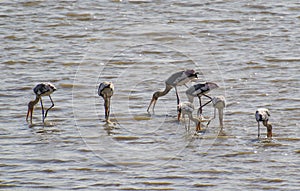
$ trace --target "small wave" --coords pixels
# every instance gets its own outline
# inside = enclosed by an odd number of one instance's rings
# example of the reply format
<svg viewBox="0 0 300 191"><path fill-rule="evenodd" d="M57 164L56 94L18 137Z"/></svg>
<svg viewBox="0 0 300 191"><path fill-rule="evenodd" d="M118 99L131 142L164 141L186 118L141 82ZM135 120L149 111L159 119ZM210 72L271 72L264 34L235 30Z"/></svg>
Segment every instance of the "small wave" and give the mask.
<svg viewBox="0 0 300 191"><path fill-rule="evenodd" d="M295 57L293 58L265 58L265 61L272 62L299 62L300 60L300 58Z"/></svg>
<svg viewBox="0 0 300 191"><path fill-rule="evenodd" d="M139 137L129 136L119 136L112 138L118 141L128 141L135 140L139 139Z"/></svg>

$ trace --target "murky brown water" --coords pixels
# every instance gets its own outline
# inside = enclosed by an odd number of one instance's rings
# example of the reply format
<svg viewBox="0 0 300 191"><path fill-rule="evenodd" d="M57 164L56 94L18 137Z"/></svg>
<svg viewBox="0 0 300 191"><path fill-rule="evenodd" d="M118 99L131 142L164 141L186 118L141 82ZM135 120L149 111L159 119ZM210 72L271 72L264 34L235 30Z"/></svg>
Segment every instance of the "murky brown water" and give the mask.
<svg viewBox="0 0 300 191"><path fill-rule="evenodd" d="M300 85L299 52L300 4L296 1L283 2L273 1L178 1L140 1L0 1L1 68L0 143L0 188L11 190L43 189L60 190L72 189L101 190L124 190L144 189L155 190L298 190L300 183L299 175L300 165L299 155L300 151L299 120L300 97L299 90ZM202 73L198 81L213 81L221 86L209 95L225 95L227 100L227 107L225 111L224 131L220 132L217 119L213 121L203 134L194 135L194 125L190 133L186 133L184 123L176 121L176 99L174 90L157 102L155 114L150 116L146 111L153 92L164 88L164 80L172 73L185 68L192 68ZM46 125L42 126L40 106L36 107L31 129L26 122L27 103L34 98L32 89L38 82L51 81L59 89L51 95L56 105L48 114ZM270 108L274 139L270 142L265 140L257 141L257 125L253 115L258 106ZM97 94L98 84L105 80L115 83L115 94L112 99L111 118L115 125L104 125L103 101ZM203 110L206 117L212 116L213 109L210 104ZM186 101L185 86L178 88L181 100ZM262 136L266 137L266 129L262 128ZM44 97L44 104L48 106L50 102Z"/></svg>

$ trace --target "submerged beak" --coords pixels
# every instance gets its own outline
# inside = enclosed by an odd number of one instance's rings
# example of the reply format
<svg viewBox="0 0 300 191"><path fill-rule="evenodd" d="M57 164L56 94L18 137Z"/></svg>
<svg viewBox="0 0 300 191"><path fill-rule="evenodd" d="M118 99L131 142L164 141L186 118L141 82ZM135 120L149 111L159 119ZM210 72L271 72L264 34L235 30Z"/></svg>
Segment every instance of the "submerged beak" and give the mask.
<svg viewBox="0 0 300 191"><path fill-rule="evenodd" d="M147 112L149 112L149 110L152 104L153 104L153 111L157 100L158 99L156 99L153 97L148 107Z"/></svg>

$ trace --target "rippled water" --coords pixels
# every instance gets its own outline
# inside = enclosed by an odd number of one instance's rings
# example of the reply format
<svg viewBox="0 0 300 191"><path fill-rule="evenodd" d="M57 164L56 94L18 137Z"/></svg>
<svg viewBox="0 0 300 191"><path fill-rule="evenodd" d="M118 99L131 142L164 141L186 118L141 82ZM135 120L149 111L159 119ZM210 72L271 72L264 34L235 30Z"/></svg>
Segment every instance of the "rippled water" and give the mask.
<svg viewBox="0 0 300 191"><path fill-rule="evenodd" d="M299 136L300 81L299 56L300 3L296 1L283 2L273 1L167 1L134 0L128 1L0 1L1 70L0 147L0 188L11 190L16 189L42 189L63 190L70 189L157 190L231 190L235 189L260 190L298 190L300 185ZM201 73L199 82L210 81L219 84L220 88L212 91L210 95L224 95L227 100L224 131L220 132L217 119L213 121L203 134L194 135L194 123L189 133L185 132L184 121L178 123L176 119L176 100L174 90L158 100L154 114L149 115L146 111L153 92L164 88L164 81L171 74L184 68L193 68ZM36 105L32 126L26 123L27 103L34 98L32 88L38 83L44 81L54 83L58 90L51 95L56 105L48 114L45 127L42 123L40 107ZM257 125L254 118L256 107L266 107L270 109L274 136L272 141L257 140ZM112 99L111 116L114 125L105 125L103 101L97 94L98 84L105 80L115 83L115 93ZM210 105L204 108L204 116L211 117L214 111ZM178 87L181 100L186 101L185 86ZM45 96L43 104L50 107L50 102ZM266 129L262 127L262 137L266 137Z"/></svg>

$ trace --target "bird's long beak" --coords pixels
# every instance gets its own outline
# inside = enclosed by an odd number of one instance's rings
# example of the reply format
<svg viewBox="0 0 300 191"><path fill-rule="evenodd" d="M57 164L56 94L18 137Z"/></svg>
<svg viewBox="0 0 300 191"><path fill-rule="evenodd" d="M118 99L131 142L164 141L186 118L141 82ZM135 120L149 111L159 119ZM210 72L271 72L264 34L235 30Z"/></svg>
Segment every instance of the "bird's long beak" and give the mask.
<svg viewBox="0 0 300 191"><path fill-rule="evenodd" d="M200 131L201 129L201 125L200 121L199 121L196 126L196 132Z"/></svg>
<svg viewBox="0 0 300 191"><path fill-rule="evenodd" d="M270 123L267 128L267 137L270 138L272 137L272 126Z"/></svg>
<svg viewBox="0 0 300 191"><path fill-rule="evenodd" d="M28 113L27 111L26 121L28 121L28 117L30 117L30 121L32 121L32 119L33 107L28 107Z"/></svg>
<svg viewBox="0 0 300 191"><path fill-rule="evenodd" d="M148 107L147 112L149 112L149 110L152 104L153 104L153 111L157 100L158 99L156 99L153 97Z"/></svg>

